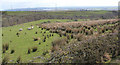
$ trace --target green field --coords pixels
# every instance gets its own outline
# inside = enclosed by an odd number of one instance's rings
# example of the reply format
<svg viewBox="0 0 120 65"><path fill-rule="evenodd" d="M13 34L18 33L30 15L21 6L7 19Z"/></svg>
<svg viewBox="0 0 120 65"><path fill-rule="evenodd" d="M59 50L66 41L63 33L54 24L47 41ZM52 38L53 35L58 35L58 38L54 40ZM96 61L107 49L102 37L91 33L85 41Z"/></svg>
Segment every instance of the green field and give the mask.
<svg viewBox="0 0 120 65"><path fill-rule="evenodd" d="M111 13L113 12L103 11L56 11L50 12L52 11L48 12L34 12L28 11L30 12L26 11L16 11L18 12L14 11L16 12L12 11L8 11L7 14L10 15L24 15L37 14L44 14L55 15L53 14L58 15L63 15L67 16L70 15L68 16L73 15L71 16L78 15L84 15L82 16L86 15L85 16L93 14L100 14Z"/></svg>
<svg viewBox="0 0 120 65"><path fill-rule="evenodd" d="M57 33L56 35L55 33L52 35L55 35L46 39L46 42L44 42L42 41L44 37L45 36L46 36L50 34L51 34L53 33L50 33L50 32L43 29L42 31L41 28L39 28L35 25L40 23L46 21L50 20L49 21L55 22L56 21L65 22L70 20L65 19L67 20L61 20L53 19L49 20L48 18L48 20L41 20L28 23L26 23L18 25L8 27L4 27L2 28L2 32L4 36L2 38L2 43L4 44L8 43L9 45L9 49L3 54L3 58L4 56L8 56L10 60L14 60L11 62L16 62L16 59L20 56L23 62L29 62L30 60L34 60L34 62L45 62L45 60L41 59L35 59L34 57L40 56L41 57L49 58L50 57L49 53L44 56L43 57L42 53L50 50L51 48L51 43L54 39L59 37ZM28 48L31 48L35 46L39 48L38 49L36 52L33 52L29 54L27 54ZM35 27L31 30L27 30L27 28L31 26L32 25ZM35 42L33 38L37 38L38 37L41 39L37 41L36 40ZM12 54L10 54L11 50L15 50L16 51ZM15 34L18 32L20 33L19 37ZM23 28L23 31L19 31L20 28ZM35 34L35 32L38 32L38 34ZM45 30L46 32L45 34L44 33ZM39 46L39 42L41 43ZM42 36L43 34L44 34L44 35L44 36ZM42 33L40 33L41 31Z"/></svg>

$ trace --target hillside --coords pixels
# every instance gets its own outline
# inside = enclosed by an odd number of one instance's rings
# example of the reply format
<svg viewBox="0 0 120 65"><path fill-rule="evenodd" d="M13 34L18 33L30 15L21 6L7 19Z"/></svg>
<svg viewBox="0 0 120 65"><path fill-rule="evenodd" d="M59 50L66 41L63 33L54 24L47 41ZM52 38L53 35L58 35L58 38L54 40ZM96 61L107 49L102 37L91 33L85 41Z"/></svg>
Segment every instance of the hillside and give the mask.
<svg viewBox="0 0 120 65"><path fill-rule="evenodd" d="M62 11L50 12L52 11L46 12L27 12L23 11L15 12L11 12L7 11L9 12L3 12L3 19L2 24L3 22L2 33L2 63L112 63L117 62L119 63L120 50L119 37L120 37L119 32L120 27L119 20L116 11L66 11Z"/></svg>

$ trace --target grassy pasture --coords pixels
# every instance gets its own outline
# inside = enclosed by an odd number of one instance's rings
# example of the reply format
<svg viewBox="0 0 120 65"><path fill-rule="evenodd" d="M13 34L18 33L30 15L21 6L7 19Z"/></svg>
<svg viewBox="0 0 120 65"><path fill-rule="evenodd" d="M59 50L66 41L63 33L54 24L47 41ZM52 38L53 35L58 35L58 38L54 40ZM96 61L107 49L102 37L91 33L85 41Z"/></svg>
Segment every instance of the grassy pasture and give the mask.
<svg viewBox="0 0 120 65"><path fill-rule="evenodd" d="M48 12L36 12L28 11L30 12L26 11L8 11L7 14L10 15L24 15L37 14L44 14L55 15L53 14L58 15L65 15L67 16L70 15L68 16L73 15L81 15L85 16L93 14L100 14L111 13L113 12L103 11L59 11L53 12L55 11L51 12L52 11Z"/></svg>
<svg viewBox="0 0 120 65"><path fill-rule="evenodd" d="M9 50L6 51L3 55L3 57L7 55L8 57L9 55L10 60L14 60L11 62L16 62L16 60L20 55L22 60L22 61L27 62L30 60L33 60L33 58L35 62L44 62L43 60L39 59L35 59L32 57L41 56L42 56L42 53L46 51L49 51L51 47L51 42L52 42L54 38L59 37L59 35L54 33L53 35L55 36L52 36L46 39L46 42L43 42L43 39L45 35L46 36L53 33L49 33L51 32L44 30L46 29L41 30L41 28L39 28L35 25L40 23L43 22L47 22L48 20L50 21L53 22L58 21L62 22L60 21L65 22L70 20L65 19L67 20L63 20L51 19L52 20L47 19L49 20L45 19L47 20L41 20L28 23L20 24L21 25L16 25L8 27L3 27L2 30L3 35L2 39L2 43L4 44L8 43L9 45ZM39 48L38 49L36 52L33 52L29 54L27 54L28 48L31 48L35 46ZM31 26L32 25L35 27L31 30L27 30L27 28ZM34 41L33 37L34 38L38 38L37 37L41 39L37 41ZM16 51L12 54L10 54L11 50L15 50ZM48 58L50 57L49 53L44 57ZM20 28L24 29L22 30L24 31L19 31ZM19 37L15 34L18 33L19 33ZM44 32L45 31L47 32L42 36ZM35 34L35 32L38 32L38 34ZM39 42L41 42L40 46L39 43ZM40 33L41 32L43 33Z"/></svg>

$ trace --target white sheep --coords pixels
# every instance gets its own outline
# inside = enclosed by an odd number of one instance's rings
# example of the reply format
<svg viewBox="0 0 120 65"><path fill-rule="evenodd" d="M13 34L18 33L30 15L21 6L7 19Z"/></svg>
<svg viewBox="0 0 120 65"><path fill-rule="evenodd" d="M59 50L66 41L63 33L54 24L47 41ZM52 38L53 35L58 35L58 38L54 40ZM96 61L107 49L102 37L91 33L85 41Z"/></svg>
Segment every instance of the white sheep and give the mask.
<svg viewBox="0 0 120 65"><path fill-rule="evenodd" d="M32 30L34 27L35 26L31 26Z"/></svg>
<svg viewBox="0 0 120 65"><path fill-rule="evenodd" d="M22 31L24 29L20 28L19 31Z"/></svg>
<svg viewBox="0 0 120 65"><path fill-rule="evenodd" d="M30 27L26 29L30 30L33 28Z"/></svg>

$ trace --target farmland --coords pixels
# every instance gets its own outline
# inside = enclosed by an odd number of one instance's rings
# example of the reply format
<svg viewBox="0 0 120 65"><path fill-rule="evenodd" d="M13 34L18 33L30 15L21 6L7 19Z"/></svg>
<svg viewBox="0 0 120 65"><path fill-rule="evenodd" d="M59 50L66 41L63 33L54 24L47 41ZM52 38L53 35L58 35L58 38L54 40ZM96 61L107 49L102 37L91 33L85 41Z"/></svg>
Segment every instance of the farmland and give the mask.
<svg viewBox="0 0 120 65"><path fill-rule="evenodd" d="M118 58L119 60L120 50L120 45L118 39L119 41L119 21L117 18L117 12L111 11L68 11L62 12L64 11L52 12L26 12L20 11L22 12L7 12L3 13L2 36L2 57L4 61L3 63L7 62L8 63L43 63L47 62L52 63L104 63L117 62L114 59Z"/></svg>
<svg viewBox="0 0 120 65"><path fill-rule="evenodd" d="M4 27L11 26L18 24L19 24L35 21L45 19L68 19L74 21L81 21L81 19L84 20L91 20L106 19L112 19L117 18L118 12L116 11L56 11L58 12L52 11L53 12L49 11L51 12L41 11L40 12L38 11L39 12L34 11L25 12L27 11L21 11L13 12L15 11L11 12L13 11L9 11L7 12L3 12L2 20L5 22L2 22L2 26Z"/></svg>
<svg viewBox="0 0 120 65"><path fill-rule="evenodd" d="M49 51L51 47L51 43L53 39L59 37L58 35L54 33L55 34L48 32L50 31L46 31L45 29L42 30L41 28L37 27L37 25L36 24L43 21L48 21L46 20L42 20L40 21L33 22L17 25L8 27L4 27L3 30L3 38L2 42L5 44L9 44L9 49L6 51L5 52L3 55L4 56L10 56L10 59L14 61L11 62L16 62L17 57L21 56L22 57L22 61L27 62L28 62L33 59L34 59L34 57L38 56L42 57L41 56L44 52ZM29 54L27 54L28 49L33 47L36 47L40 50L36 50L38 51L32 53L32 52ZM27 28L31 26L32 24L34 27L35 28L31 30L27 30ZM34 41L34 38L40 38L40 40L36 41ZM14 50L15 52L11 54L11 50ZM36 58L37 63L39 61L41 60ZM24 31L19 31L20 28L24 29L22 30ZM46 39L46 40L44 43L43 41L45 37ZM49 58L49 54L48 54L45 56ZM15 34L19 33L19 37ZM48 35L49 37L46 36ZM37 35L36 33L37 31ZM41 62L43 62L42 60ZM26 60L27 59L29 60Z"/></svg>

